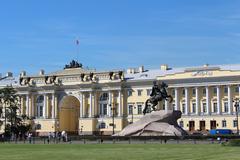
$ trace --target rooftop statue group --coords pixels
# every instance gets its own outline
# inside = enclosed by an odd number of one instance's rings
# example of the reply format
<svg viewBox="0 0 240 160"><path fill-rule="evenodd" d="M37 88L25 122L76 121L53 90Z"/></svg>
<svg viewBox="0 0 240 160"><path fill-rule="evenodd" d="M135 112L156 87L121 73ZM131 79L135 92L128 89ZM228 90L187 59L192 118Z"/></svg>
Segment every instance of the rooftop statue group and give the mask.
<svg viewBox="0 0 240 160"><path fill-rule="evenodd" d="M73 60L69 63L71 64L65 65L64 69L77 68L82 68L82 64L76 61L77 60Z"/></svg>
<svg viewBox="0 0 240 160"><path fill-rule="evenodd" d="M171 103L173 99L171 95L168 95L167 90L168 86L167 84L163 82L159 84L158 85L157 81L154 81L153 84L152 90L150 96L150 98L146 100L145 105L145 107L143 111L144 116L147 113L152 113L150 112L158 110L156 108L156 107L158 104L158 102L165 100L170 102L168 103Z"/></svg>

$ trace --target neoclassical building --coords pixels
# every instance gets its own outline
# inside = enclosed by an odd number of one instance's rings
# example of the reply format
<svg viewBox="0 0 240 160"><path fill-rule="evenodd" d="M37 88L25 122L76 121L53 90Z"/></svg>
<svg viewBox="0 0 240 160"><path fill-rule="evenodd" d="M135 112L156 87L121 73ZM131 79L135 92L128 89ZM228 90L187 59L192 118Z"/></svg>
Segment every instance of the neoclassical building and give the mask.
<svg viewBox="0 0 240 160"><path fill-rule="evenodd" d="M43 135L49 132L62 131L66 131L73 134L104 134L109 135L120 131L127 125L137 120L143 116L142 113L146 99L149 98L153 81L166 82L169 86L168 91L173 97L173 103L163 102L159 103L158 109L165 110L181 110L183 114L181 119L179 119L179 124L186 130L191 132L196 131L204 131L217 128L223 128L236 130L237 126L236 114L233 101L240 96L239 88L240 82L240 65L217 65L215 66L207 65L196 67L174 68L170 68L166 65L161 65L160 69L146 69L142 66L138 68L132 68L125 71L121 70L99 71L86 69L80 64L75 61L73 61L62 70L53 73L45 74L42 69L38 75L29 75L24 72L21 73L19 77L14 77L9 72L6 77L2 77L0 81L0 87L11 85L16 88L20 97L21 109L20 114L25 114L32 118L34 123L34 129L39 135Z"/></svg>

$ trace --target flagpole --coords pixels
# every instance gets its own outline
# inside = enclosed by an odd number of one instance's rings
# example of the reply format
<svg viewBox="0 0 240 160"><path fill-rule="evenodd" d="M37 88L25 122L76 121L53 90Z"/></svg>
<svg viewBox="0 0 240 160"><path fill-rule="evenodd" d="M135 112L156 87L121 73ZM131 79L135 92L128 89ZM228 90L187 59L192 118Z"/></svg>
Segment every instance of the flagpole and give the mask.
<svg viewBox="0 0 240 160"><path fill-rule="evenodd" d="M76 40L76 59L79 63L79 58L80 48L79 44L80 42L78 37Z"/></svg>

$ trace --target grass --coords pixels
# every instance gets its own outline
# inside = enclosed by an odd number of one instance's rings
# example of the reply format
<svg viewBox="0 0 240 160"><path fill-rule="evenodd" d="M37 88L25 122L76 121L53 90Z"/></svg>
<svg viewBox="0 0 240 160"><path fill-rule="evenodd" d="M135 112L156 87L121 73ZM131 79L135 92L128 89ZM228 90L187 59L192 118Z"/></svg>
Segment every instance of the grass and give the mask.
<svg viewBox="0 0 240 160"><path fill-rule="evenodd" d="M166 160L203 160L207 159L216 160L239 160L240 156L239 147L224 147L218 144L177 144L84 144L49 144L51 145L43 144L0 144L0 160L96 160L94 159L101 160L153 160L157 159Z"/></svg>

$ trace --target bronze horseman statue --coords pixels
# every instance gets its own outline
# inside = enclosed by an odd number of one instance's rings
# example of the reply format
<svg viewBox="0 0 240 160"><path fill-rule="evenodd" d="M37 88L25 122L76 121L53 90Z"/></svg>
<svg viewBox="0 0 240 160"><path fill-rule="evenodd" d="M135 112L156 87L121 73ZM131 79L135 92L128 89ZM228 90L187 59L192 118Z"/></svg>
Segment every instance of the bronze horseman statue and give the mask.
<svg viewBox="0 0 240 160"><path fill-rule="evenodd" d="M169 101L171 103L173 99L171 95L168 95L167 90L166 90L168 86L167 84L163 82L159 85L158 83L157 85L157 81L154 81L153 84L152 90L150 96L150 98L146 100L145 105L145 107L143 111L144 116L147 113L151 113L152 111L156 111L156 106L160 101L165 100Z"/></svg>

